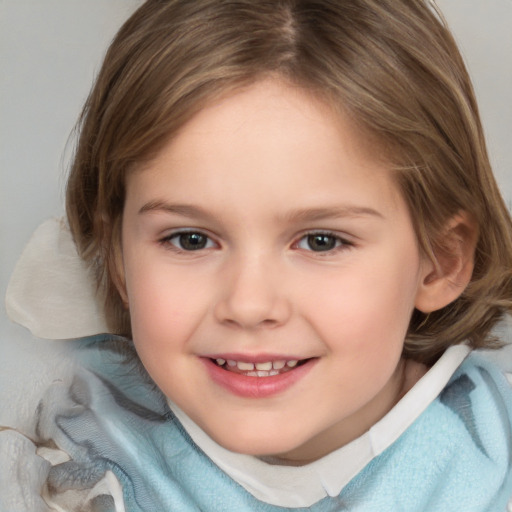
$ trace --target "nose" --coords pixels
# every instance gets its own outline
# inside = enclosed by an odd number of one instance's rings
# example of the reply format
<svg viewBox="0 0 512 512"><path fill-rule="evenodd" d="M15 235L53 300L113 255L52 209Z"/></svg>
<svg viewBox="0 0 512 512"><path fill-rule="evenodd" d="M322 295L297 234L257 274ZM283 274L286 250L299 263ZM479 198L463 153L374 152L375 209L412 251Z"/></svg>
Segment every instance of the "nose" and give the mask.
<svg viewBox="0 0 512 512"><path fill-rule="evenodd" d="M264 255L242 259L236 262L231 262L226 265L226 271L222 273L220 284L221 293L215 307L216 320L223 324L248 329L277 327L287 322L291 313L291 305L283 286L283 277L277 265L272 265Z"/></svg>

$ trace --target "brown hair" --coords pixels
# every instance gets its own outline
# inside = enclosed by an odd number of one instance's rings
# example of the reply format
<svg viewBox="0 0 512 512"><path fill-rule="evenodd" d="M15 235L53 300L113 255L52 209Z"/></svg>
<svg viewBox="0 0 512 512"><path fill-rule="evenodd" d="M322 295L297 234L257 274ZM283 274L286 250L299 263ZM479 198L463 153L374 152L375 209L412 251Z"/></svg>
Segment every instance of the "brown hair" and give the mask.
<svg viewBox="0 0 512 512"><path fill-rule="evenodd" d="M471 282L461 296L448 306L427 316L415 311L404 347L405 355L430 363L450 345L468 340L472 347L490 346L489 331L512 306L512 222L493 178L471 83L456 44L436 9L424 0L148 0L125 23L110 46L95 85L85 105L80 122L80 136L67 187L67 215L80 254L98 269L98 282L105 292L107 313L113 332L130 335L129 318L116 288L116 266L120 250L120 229L126 172L154 156L176 131L212 98L272 74L304 88L347 111L388 156L414 221L421 249L432 258L442 247L442 227L458 212L465 211L476 220L480 234L475 253L475 266Z"/></svg>

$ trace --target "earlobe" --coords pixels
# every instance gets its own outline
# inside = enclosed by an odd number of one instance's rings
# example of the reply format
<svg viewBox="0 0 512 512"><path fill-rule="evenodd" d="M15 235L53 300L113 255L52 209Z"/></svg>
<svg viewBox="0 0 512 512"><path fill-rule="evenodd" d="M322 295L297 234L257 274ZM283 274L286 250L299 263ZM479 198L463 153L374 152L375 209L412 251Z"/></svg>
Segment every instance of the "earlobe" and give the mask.
<svg viewBox="0 0 512 512"><path fill-rule="evenodd" d="M415 308L425 313L429 313L441 309L458 298L470 282L474 266L474 257L478 236L478 227L472 216L466 212L459 212L448 221L434 250L435 261L425 261L423 274L416 298Z"/></svg>

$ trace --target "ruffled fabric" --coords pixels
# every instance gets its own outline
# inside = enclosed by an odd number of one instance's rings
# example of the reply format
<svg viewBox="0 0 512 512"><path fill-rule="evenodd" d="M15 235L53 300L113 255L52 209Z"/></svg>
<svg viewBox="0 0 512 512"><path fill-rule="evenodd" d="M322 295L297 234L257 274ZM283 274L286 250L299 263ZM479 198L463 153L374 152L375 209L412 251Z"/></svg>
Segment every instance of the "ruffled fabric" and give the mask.
<svg viewBox="0 0 512 512"><path fill-rule="evenodd" d="M69 339L109 332L103 310L103 298L97 289L92 272L78 255L67 224L61 219L50 219L45 222L35 231L17 263L7 289L6 298L6 308L8 316L15 322L27 328L37 337L47 339Z"/></svg>

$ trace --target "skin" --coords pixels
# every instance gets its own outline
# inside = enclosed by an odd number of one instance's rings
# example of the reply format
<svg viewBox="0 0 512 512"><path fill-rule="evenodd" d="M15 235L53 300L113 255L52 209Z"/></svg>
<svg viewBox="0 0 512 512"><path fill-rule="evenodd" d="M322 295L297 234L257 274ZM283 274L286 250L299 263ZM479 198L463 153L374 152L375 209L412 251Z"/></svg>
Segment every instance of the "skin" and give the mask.
<svg viewBox="0 0 512 512"><path fill-rule="evenodd" d="M432 298L433 265L420 254L410 215L390 172L354 128L352 122L302 90L275 80L263 81L210 105L193 118L147 166L128 175L122 234L122 296L129 305L135 345L142 362L161 390L218 443L233 451L261 456L272 455L299 465L315 460L360 436L389 411L408 388L422 376L425 369L401 359L403 343L413 309L420 304L438 305ZM204 359L225 354L260 361L275 357L299 360L310 359L308 369L287 388L263 397L240 396L215 382L206 368ZM182 231L197 233L205 247L189 251L191 237ZM319 250L310 234L320 233L329 250Z"/></svg>

